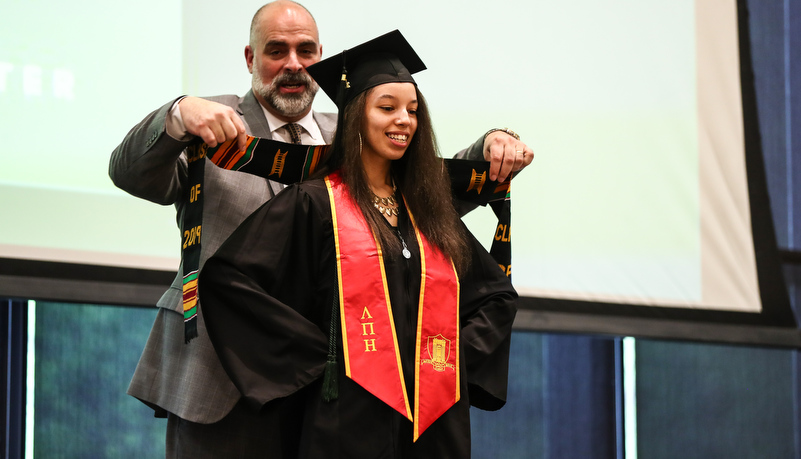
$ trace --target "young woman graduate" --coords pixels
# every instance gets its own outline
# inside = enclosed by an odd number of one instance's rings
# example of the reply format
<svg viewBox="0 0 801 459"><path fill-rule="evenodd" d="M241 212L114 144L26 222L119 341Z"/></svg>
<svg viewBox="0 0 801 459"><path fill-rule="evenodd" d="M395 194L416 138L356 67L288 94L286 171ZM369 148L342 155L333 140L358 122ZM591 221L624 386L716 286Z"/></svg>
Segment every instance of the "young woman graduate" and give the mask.
<svg viewBox="0 0 801 459"><path fill-rule="evenodd" d="M505 274L461 222L452 201L448 176L438 155L427 107L411 75L426 67L397 30L310 66L307 70L340 107L339 122L331 152L317 177L285 189L245 221L201 271L199 292L209 335L228 373L252 407L274 418L275 451L265 452L265 457L352 458L470 457L469 406L495 411L505 404L509 348L517 294Z"/></svg>

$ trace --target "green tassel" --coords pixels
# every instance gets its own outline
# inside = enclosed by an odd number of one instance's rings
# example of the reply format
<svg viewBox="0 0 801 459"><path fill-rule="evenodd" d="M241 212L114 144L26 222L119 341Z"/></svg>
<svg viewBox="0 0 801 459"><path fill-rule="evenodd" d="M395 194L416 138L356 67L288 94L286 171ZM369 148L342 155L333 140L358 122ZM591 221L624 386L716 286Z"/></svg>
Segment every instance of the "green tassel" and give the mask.
<svg viewBox="0 0 801 459"><path fill-rule="evenodd" d="M324 373L322 397L325 402L329 402L338 399L338 369L335 355L329 355L325 367Z"/></svg>
<svg viewBox="0 0 801 459"><path fill-rule="evenodd" d="M338 367L336 359L337 351L337 336L338 332L337 327L339 306L338 293L338 289L334 290L329 327L329 346L326 364L325 363L322 393L322 397L325 402L330 402L338 398ZM335 284L337 277L337 272L334 271Z"/></svg>

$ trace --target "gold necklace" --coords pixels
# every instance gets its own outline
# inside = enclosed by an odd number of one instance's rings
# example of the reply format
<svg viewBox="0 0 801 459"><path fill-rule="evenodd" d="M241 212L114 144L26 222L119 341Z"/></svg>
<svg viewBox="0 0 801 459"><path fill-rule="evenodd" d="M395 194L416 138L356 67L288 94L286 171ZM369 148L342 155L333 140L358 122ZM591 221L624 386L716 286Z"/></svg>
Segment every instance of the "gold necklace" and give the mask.
<svg viewBox="0 0 801 459"><path fill-rule="evenodd" d="M393 186L393 192L390 196L384 197L380 197L373 193L373 204L375 208L379 213L384 214L388 217L395 216L399 216L399 210L397 202L395 195L395 189Z"/></svg>

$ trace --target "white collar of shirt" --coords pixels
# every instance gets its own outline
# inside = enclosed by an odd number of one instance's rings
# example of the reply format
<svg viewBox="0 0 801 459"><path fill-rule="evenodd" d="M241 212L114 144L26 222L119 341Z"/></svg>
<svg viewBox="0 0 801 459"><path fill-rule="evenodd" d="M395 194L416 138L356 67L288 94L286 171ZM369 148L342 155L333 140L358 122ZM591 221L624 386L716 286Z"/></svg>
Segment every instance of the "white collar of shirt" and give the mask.
<svg viewBox="0 0 801 459"><path fill-rule="evenodd" d="M309 110L309 113L299 120L295 122L305 128L301 135L301 143L307 145L321 145L325 144L322 134L319 127L313 117L313 112ZM273 139L291 143L288 132L283 128L287 123L279 119L268 111L262 106L263 111L267 120Z"/></svg>

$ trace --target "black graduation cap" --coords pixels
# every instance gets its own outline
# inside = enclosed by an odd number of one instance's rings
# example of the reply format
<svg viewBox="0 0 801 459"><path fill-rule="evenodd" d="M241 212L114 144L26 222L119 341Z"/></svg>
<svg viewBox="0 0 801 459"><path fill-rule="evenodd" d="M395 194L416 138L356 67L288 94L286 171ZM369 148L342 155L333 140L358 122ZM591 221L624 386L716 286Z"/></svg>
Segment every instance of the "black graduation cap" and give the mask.
<svg viewBox="0 0 801 459"><path fill-rule="evenodd" d="M305 68L323 90L337 105L340 110L357 95L377 85L394 82L406 82L415 83L411 75L426 69L425 65L398 29L356 46Z"/></svg>

